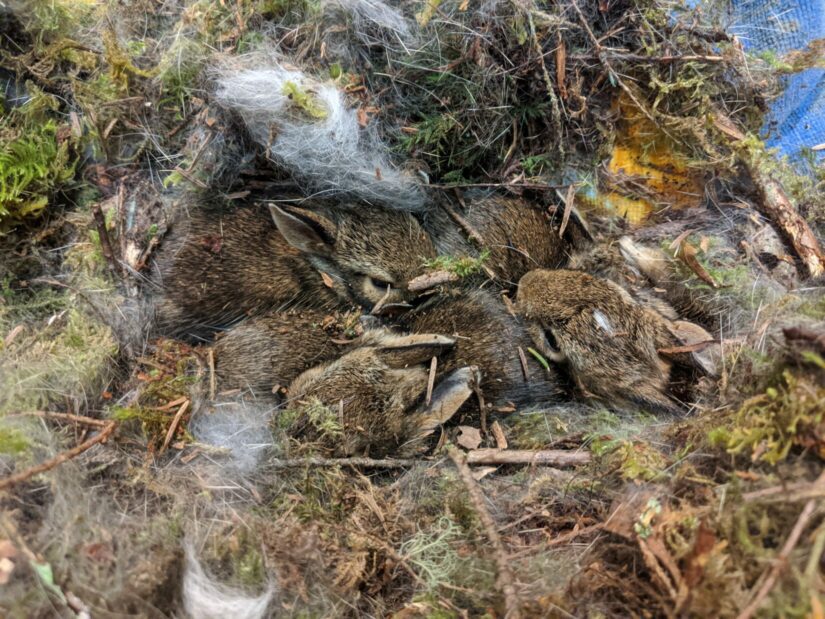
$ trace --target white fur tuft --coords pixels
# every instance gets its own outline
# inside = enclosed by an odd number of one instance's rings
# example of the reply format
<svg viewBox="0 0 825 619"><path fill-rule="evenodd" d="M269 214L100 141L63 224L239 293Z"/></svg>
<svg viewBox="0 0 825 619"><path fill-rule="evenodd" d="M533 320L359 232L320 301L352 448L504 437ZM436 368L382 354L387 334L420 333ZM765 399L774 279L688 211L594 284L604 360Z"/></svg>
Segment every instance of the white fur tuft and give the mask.
<svg viewBox="0 0 825 619"><path fill-rule="evenodd" d="M218 582L207 574L198 560L194 549L190 544L185 547L186 566L183 578L182 593L184 610L191 619L260 619L268 615L268 609L276 594L275 582L270 582L266 590L258 596L253 596L242 590Z"/></svg>
<svg viewBox="0 0 825 619"><path fill-rule="evenodd" d="M329 195L344 195L404 210L417 210L423 207L423 193L412 178L396 170L388 159L386 147L370 129L360 127L355 110L348 108L343 95L334 85L313 80L300 71L288 69L277 63L265 64L259 57L254 64L259 68L242 70L228 66L218 72L215 99L219 104L240 114L254 139L268 150L272 157L317 193ZM314 105L323 111L323 118L313 118L298 106L289 96L292 86L310 96Z"/></svg>

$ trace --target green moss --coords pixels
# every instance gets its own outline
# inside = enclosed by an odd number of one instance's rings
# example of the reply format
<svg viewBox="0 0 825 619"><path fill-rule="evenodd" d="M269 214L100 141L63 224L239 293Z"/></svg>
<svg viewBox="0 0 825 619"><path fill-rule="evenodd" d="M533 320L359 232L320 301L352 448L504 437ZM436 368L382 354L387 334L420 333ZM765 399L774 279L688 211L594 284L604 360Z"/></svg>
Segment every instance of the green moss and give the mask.
<svg viewBox="0 0 825 619"><path fill-rule="evenodd" d="M0 413L41 409L56 401L65 404L67 398L82 401L96 398L104 387L113 370L113 358L117 351L117 344L110 329L79 309L74 296L54 298L52 293L46 293L47 304L56 303L58 307L64 303L70 308L55 314L51 324L35 325L18 336L0 357ZM0 325L4 322L0 314Z"/></svg>
<svg viewBox="0 0 825 619"><path fill-rule="evenodd" d="M320 103L315 94L290 81L286 81L283 85L283 92L300 111L311 119L324 119L328 117L328 112L324 106Z"/></svg>
<svg viewBox="0 0 825 619"><path fill-rule="evenodd" d="M484 263L490 256L490 251L485 248L477 258L466 256L461 257L441 256L425 261L423 267L434 270L445 270L453 273L463 278L480 272Z"/></svg>
<svg viewBox="0 0 825 619"><path fill-rule="evenodd" d="M522 412L507 416L503 420L508 438L514 448L523 449L540 449L544 448L555 439L569 432L568 426L558 416L540 411L535 412Z"/></svg>
<svg viewBox="0 0 825 619"><path fill-rule="evenodd" d="M30 446L30 442L22 433L19 429L0 426L0 454L9 455L16 455L25 452Z"/></svg>
<svg viewBox="0 0 825 619"><path fill-rule="evenodd" d="M725 425L711 430L709 436L715 445L724 445L729 452L735 454L749 452L752 460L775 464L785 459L794 445L802 445L813 448L821 457L825 457L825 446L818 429L825 418L825 409L821 406L825 399L825 388L806 378L786 370L777 384L767 388L764 392L745 401L738 411Z"/></svg>
<svg viewBox="0 0 825 619"><path fill-rule="evenodd" d="M60 125L50 116L57 106L55 99L32 88L32 99L22 107L14 109L0 120L0 233L27 219L38 216L49 204L53 194L73 178L75 170L75 159L71 152L71 143L65 126Z"/></svg>
<svg viewBox="0 0 825 619"><path fill-rule="evenodd" d="M666 477L666 470L669 464L667 457L646 441L623 439L595 439L592 444L591 449L608 468L616 469L624 479L635 481L649 481L660 480Z"/></svg>

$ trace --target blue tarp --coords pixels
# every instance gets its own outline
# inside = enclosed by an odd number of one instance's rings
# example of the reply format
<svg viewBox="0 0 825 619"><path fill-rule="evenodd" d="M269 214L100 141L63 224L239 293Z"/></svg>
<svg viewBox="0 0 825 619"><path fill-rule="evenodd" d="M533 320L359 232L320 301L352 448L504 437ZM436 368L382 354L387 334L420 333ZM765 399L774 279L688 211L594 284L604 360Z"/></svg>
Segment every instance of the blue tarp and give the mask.
<svg viewBox="0 0 825 619"><path fill-rule="evenodd" d="M804 49L811 40L825 38L825 0L732 0L732 21L728 28L729 33L736 35L749 52L775 52L778 57L790 51ZM800 160L801 150L825 143L825 69L813 68L784 78L785 89L782 95L773 102L764 129L768 146L775 147L794 160ZM821 163L825 151L820 151L818 159Z"/></svg>

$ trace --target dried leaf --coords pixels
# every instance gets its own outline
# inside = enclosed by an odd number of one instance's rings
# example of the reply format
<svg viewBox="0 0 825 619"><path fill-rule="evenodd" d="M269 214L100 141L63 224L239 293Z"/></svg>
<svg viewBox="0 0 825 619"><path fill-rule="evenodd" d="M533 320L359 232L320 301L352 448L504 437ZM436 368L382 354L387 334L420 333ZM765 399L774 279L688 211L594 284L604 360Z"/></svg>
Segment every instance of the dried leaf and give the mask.
<svg viewBox="0 0 825 619"><path fill-rule="evenodd" d="M714 288L719 288L718 284L698 261L696 248L691 244L683 240L677 252L677 257L683 261L700 279Z"/></svg>
<svg viewBox="0 0 825 619"><path fill-rule="evenodd" d="M718 130L737 141L743 141L746 137L738 127L724 114L715 114L713 117L713 124Z"/></svg>
<svg viewBox="0 0 825 619"><path fill-rule="evenodd" d="M330 275L320 270L320 274L323 282L325 286L329 288L333 288L334 286L334 282Z"/></svg>
<svg viewBox="0 0 825 619"><path fill-rule="evenodd" d="M570 185L565 196L565 207L562 220L558 234L560 238L562 238L568 224L569 220L575 201L575 185Z"/></svg>
<svg viewBox="0 0 825 619"><path fill-rule="evenodd" d="M466 449L470 450L474 450L478 448L482 441L480 430L469 426L458 426L460 433L457 439L457 443Z"/></svg>
<svg viewBox="0 0 825 619"><path fill-rule="evenodd" d="M488 467L480 467L472 470L472 475L477 482L491 473L496 471L497 467L490 466Z"/></svg>
<svg viewBox="0 0 825 619"><path fill-rule="evenodd" d="M362 128L366 127L369 121L367 113L363 108L358 108L357 113L357 119L358 123Z"/></svg>

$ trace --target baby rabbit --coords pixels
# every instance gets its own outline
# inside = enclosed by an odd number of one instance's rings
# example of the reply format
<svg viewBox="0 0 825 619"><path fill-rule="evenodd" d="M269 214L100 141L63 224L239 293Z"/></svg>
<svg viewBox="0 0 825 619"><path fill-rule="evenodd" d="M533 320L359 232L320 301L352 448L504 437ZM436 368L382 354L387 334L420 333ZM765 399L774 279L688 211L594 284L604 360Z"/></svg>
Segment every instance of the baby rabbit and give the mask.
<svg viewBox="0 0 825 619"><path fill-rule="evenodd" d="M562 382L554 367L546 370L527 350L533 344L520 319L508 312L503 302L484 290L448 290L401 316L398 321L402 329L415 333L440 333L454 339L455 345L440 357L438 367L439 375L467 365L477 366L481 375L480 387L486 401L497 406L512 404L523 406L560 401Z"/></svg>
<svg viewBox="0 0 825 619"><path fill-rule="evenodd" d="M659 313L638 303L622 288L615 283L580 272L567 270L535 270L524 276L519 283L517 298L517 310L529 323L530 332L541 353L557 362L566 361L574 378L586 395L594 396L608 402L627 406L638 405L657 412L677 413L680 409L668 393L671 364L659 351L675 348L679 343L668 327L667 321Z"/></svg>
<svg viewBox="0 0 825 619"><path fill-rule="evenodd" d="M429 237L413 217L406 213L373 207L338 205L305 201L302 207L270 204L268 208L243 207L224 212L192 207L189 216L182 216L163 243L157 262L156 280L162 290L157 309L159 330L171 335L203 336L248 316L289 307L328 309L343 303L371 307L388 294L386 302L405 301L409 296L405 283L416 275L425 259L434 257L435 250Z"/></svg>
<svg viewBox="0 0 825 619"><path fill-rule="evenodd" d="M576 227L571 222L563 238L559 237L557 225L545 210L520 198L507 197L486 192L470 192L465 196L463 207L446 207L465 221L468 228L477 233L481 238L472 243L467 239L467 231L461 229L442 207L435 207L425 216L424 225L432 236L439 254L453 256L478 255L481 249L489 250L489 255L484 263L485 271L506 287L514 286L525 273L536 268L558 268L566 263L571 244L575 242Z"/></svg>
<svg viewBox="0 0 825 619"><path fill-rule="evenodd" d="M451 417L472 393L473 368L462 368L449 375L434 392L430 404L422 403L428 384L428 372L425 362L454 346L454 340L438 335L396 335L384 330L367 332L362 339L362 346L335 360L306 371L296 378L289 387L290 400L300 416L290 429L291 434L305 440L316 440L339 456L368 455L379 457L389 454L410 454L424 448L423 439ZM327 416L332 414L338 423L319 427L317 410L320 405Z"/></svg>
<svg viewBox="0 0 825 619"><path fill-rule="evenodd" d="M293 310L269 314L242 322L219 336L214 346L215 364L218 385L221 390L248 389L257 396L270 397L279 386L284 388L302 372L309 368L335 359L351 348L341 335L332 332L328 326L331 317L328 313L311 310Z"/></svg>

